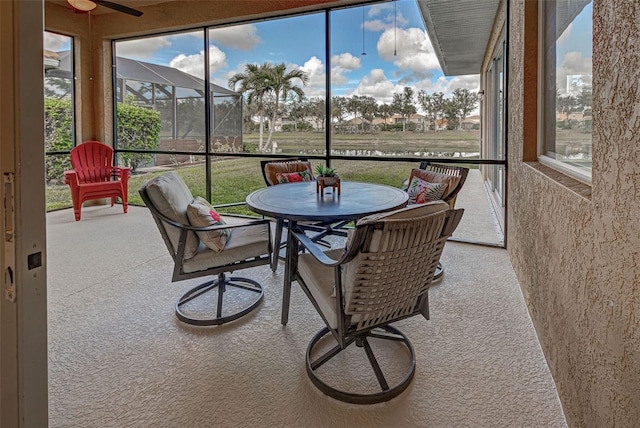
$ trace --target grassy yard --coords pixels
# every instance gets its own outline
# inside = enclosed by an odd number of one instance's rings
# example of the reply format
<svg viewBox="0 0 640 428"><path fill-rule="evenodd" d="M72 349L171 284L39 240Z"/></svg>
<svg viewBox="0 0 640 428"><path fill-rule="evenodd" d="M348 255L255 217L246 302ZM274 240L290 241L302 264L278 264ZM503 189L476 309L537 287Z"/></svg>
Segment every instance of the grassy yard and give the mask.
<svg viewBox="0 0 640 428"><path fill-rule="evenodd" d="M389 132L354 134L332 134L332 150L377 150L388 153L397 152L465 152L469 153L480 152L480 136L479 131L451 131L416 133L408 132ZM285 153L299 153L299 149L316 150L321 150L325 148L325 139L324 132L282 132L274 134L273 140L277 143L278 149ZM242 135L244 142L257 145L260 136L256 133ZM266 142L267 133L264 138Z"/></svg>
<svg viewBox="0 0 640 428"><path fill-rule="evenodd" d="M333 149L378 150L385 152L406 151L445 151L449 152L464 151L479 151L479 135L477 131L445 131L436 133L386 132L375 134L339 134L335 136ZM237 202L243 202L249 193L265 186L260 167L260 160L252 158L216 158L212 163L212 200L214 204L223 204ZM332 163L343 180L372 182L400 187L416 163L357 161L347 161L337 160ZM200 163L176 168L154 168L134 174L129 181L129 203L135 205L143 205L138 190L145 182L170 170L176 171L185 181L195 196L206 196L205 164ZM282 152L299 153L301 148L311 148L324 149L324 134L311 132L301 133L275 133L274 138ZM47 211L72 207L70 191L67 185L48 185L46 191ZM258 134L249 134L244 137L246 143L257 143ZM321 161L311 161L314 166Z"/></svg>

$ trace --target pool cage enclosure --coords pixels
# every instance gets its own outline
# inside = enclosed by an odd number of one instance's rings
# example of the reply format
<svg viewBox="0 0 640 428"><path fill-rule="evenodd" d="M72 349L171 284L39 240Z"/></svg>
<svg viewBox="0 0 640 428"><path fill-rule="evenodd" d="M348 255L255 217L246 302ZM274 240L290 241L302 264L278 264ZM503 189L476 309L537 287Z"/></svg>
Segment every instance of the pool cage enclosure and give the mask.
<svg viewBox="0 0 640 428"><path fill-rule="evenodd" d="M156 151L165 152L176 152L176 154L166 153L157 154L154 161L155 165L179 164L194 161L194 156L179 152L205 152L207 126L205 122L205 81L174 68L121 57L116 57L116 102L131 102L137 106L157 110L160 114L161 122L160 141ZM211 151L234 152L242 151L242 95L214 84L210 84L209 94L211 101ZM116 148L122 149L135 147L118 147L119 139L116 139Z"/></svg>
<svg viewBox="0 0 640 428"><path fill-rule="evenodd" d="M160 139L158 147L153 150L168 153L155 155L154 165L174 164L193 161L194 156L178 153L183 152L205 152L206 130L205 117L205 81L175 68L120 57L116 57L116 102L131 102L137 106L155 110L160 113L161 123ZM227 152L239 152L243 151L242 130L242 95L238 93L214 84L210 84L211 110L211 146L210 151ZM72 82L72 51L52 52L45 56L45 77L62 79ZM135 149L135 147L121 147L116 136L115 149Z"/></svg>

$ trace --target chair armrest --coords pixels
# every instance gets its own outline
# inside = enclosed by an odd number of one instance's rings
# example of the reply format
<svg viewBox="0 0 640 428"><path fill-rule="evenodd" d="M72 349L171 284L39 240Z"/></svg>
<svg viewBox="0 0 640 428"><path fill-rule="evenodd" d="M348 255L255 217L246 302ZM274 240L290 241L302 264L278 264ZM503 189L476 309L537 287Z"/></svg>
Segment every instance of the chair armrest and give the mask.
<svg viewBox="0 0 640 428"><path fill-rule="evenodd" d="M235 203L217 204L212 206L215 208L222 208L238 206L242 206L246 205L246 202L233 202Z"/></svg>
<svg viewBox="0 0 640 428"><path fill-rule="evenodd" d="M129 177L131 176L131 172L129 167L126 167L114 166L112 172L113 176L119 178L124 182L128 181Z"/></svg>
<svg viewBox="0 0 640 428"><path fill-rule="evenodd" d="M335 260L328 256L326 254L320 247L311 240L308 236L298 229L295 229L289 232L294 234L293 235L309 252L317 261L326 266L333 267L337 266L343 263L343 256L339 260Z"/></svg>
<svg viewBox="0 0 640 428"><path fill-rule="evenodd" d="M74 170L64 171L65 180L65 184L72 185L74 185L78 183L78 178L77 174Z"/></svg>
<svg viewBox="0 0 640 428"><path fill-rule="evenodd" d="M214 225L202 227L193 226L188 224L184 224L177 221L171 219L167 217L155 209L156 208L151 209L154 216L156 216L161 220L166 223L177 228L182 229L194 231L194 232L209 231L224 229L230 229L242 227L252 226L256 226L262 224L268 224L271 222L267 219L257 219L243 224L229 225L231 224L218 225Z"/></svg>
<svg viewBox="0 0 640 428"><path fill-rule="evenodd" d="M267 225L270 223L269 220L264 219L256 219L255 221L251 221L241 224L229 225L231 224L217 225L213 225L209 226L199 227L188 225L182 225L181 228L197 232L212 231L223 229L232 229L236 228L245 227L258 226L263 224Z"/></svg>

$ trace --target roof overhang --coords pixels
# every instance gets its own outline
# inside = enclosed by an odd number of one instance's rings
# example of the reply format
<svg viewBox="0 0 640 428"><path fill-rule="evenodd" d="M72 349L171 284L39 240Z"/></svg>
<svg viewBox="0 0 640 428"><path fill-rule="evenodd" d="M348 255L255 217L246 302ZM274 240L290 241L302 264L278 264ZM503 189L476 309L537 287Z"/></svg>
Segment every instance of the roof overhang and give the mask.
<svg viewBox="0 0 640 428"><path fill-rule="evenodd" d="M480 73L484 56L501 0L416 0L418 5L428 34L444 74L448 76L476 74Z"/></svg>

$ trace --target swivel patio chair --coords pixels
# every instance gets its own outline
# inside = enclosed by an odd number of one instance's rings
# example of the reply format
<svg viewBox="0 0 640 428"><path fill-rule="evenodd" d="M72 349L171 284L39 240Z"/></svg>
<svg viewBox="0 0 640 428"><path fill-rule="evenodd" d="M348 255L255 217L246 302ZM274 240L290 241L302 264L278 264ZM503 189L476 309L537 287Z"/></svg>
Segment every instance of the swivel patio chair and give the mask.
<svg viewBox="0 0 640 428"><path fill-rule="evenodd" d="M459 166L447 165L423 161L418 168L412 169L410 176L406 183L406 188L410 195L410 199L409 204L416 203L422 203L434 200L441 200L449 204L450 209L454 209L457 196L466 180L469 170L468 168ZM427 196L425 200L415 201L416 187L422 185L423 196ZM440 262L434 276L434 280L440 279L444 273L444 268Z"/></svg>
<svg viewBox="0 0 640 428"><path fill-rule="evenodd" d="M306 158L298 157L289 158L274 160L265 160L261 161L261 169L266 185L270 186L299 181L313 181L314 179L311 163ZM346 233L334 231L342 226L347 222L342 222L338 224L316 223L304 222L299 224L300 228L314 233L312 240L328 247L332 246L323 239L330 234L336 234L346 236ZM271 267L274 272L277 270L277 263L280 258L280 250L286 246L286 238L282 244L282 238L283 230L287 229L285 219L277 219L274 237L274 243Z"/></svg>
<svg viewBox="0 0 640 428"><path fill-rule="evenodd" d="M249 278L237 277L226 277L226 273L246 268L269 264L271 248L269 220L252 220L230 216L221 216L202 198L193 198L189 189L179 176L172 172L152 179L140 189L139 193L152 215L174 262L172 282L217 274L217 279L209 280L193 288L181 297L174 307L178 319L186 323L200 326L219 325L239 318L258 308L263 298L263 288L259 283ZM204 302L210 291L218 295L209 302ZM223 306L224 296L231 294Z"/></svg>
<svg viewBox="0 0 640 428"><path fill-rule="evenodd" d="M128 182L130 175L130 168L113 165L114 152L112 148L98 141L87 141L77 146L71 150L71 163L73 170L65 171L65 182L70 186L76 222L81 219L82 204L86 201L107 198L111 199L111 207L115 204L116 196L122 200L123 213L127 213L128 205Z"/></svg>
<svg viewBox="0 0 640 428"><path fill-rule="evenodd" d="M464 210L450 210L448 205L440 200L432 203L402 208L393 212L373 215L360 219L347 241L346 248L324 252L300 230L293 230L294 237L310 252L298 255L294 277L327 325L311 339L306 351L306 371L313 384L325 394L342 401L359 404L371 404L389 400L397 396L409 386L415 373L415 355L408 337L389 324L416 315L422 315L429 320L428 290L447 239L456 228ZM353 377L351 372L362 366L365 354L378 384L370 377L364 378L362 371ZM354 344L365 353L352 348L351 352L341 353ZM331 348L331 340L329 332L337 344Z"/></svg>

